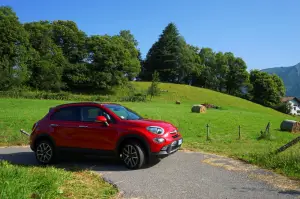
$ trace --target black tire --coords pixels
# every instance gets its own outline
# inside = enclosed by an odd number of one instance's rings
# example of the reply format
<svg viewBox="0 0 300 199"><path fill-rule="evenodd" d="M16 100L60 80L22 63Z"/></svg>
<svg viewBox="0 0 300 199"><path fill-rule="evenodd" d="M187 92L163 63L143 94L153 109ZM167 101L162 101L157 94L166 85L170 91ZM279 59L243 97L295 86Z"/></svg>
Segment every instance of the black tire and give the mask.
<svg viewBox="0 0 300 199"><path fill-rule="evenodd" d="M127 142L122 146L120 154L123 162L127 168L132 170L139 169L145 164L145 153L143 149L139 143L135 142Z"/></svg>
<svg viewBox="0 0 300 199"><path fill-rule="evenodd" d="M46 140L41 140L36 143L36 146L35 155L38 162L43 165L48 165L54 163L56 159L56 154L55 149L52 143Z"/></svg>

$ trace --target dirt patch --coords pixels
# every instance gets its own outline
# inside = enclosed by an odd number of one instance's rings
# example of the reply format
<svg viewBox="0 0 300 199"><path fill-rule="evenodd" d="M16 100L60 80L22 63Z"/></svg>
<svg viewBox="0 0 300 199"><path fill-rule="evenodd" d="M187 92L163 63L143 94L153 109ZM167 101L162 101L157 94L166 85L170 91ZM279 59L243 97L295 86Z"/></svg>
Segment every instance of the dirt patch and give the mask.
<svg viewBox="0 0 300 199"><path fill-rule="evenodd" d="M268 170L262 169L257 166L249 164L246 163L241 161L228 158L215 155L213 155L213 157L209 155L205 155L204 159L201 162L217 167L220 167L230 171L243 172L247 173L249 177L263 181L278 188L286 190L300 190L300 181L292 180L284 176L275 173Z"/></svg>

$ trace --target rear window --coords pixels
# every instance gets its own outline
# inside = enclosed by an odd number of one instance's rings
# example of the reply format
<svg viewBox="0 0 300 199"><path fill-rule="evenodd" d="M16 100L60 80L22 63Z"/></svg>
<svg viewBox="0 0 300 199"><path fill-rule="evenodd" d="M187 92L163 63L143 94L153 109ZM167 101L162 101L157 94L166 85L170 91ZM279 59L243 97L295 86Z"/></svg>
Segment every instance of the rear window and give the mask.
<svg viewBox="0 0 300 199"><path fill-rule="evenodd" d="M78 107L64 107L66 108L62 108L56 111L51 115L50 120L67 121L80 121L80 108Z"/></svg>

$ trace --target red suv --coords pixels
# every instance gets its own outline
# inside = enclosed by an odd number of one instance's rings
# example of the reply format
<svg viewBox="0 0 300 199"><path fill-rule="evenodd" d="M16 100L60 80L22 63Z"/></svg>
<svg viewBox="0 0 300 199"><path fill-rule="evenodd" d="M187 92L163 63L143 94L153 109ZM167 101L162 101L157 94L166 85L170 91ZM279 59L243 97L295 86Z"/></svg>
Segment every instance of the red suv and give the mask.
<svg viewBox="0 0 300 199"><path fill-rule="evenodd" d="M145 119L133 111L125 107L118 104L107 103L79 102L60 105L49 110L48 114L34 125L30 137L30 147L34 152L39 163L45 164L49 164L54 162L61 152L66 151L78 153L89 154L104 156L114 156L121 159L129 169L137 169L142 167L146 161L153 157L158 158L163 158L177 151L180 147L182 143L182 138L177 128L167 122L155 120Z"/></svg>

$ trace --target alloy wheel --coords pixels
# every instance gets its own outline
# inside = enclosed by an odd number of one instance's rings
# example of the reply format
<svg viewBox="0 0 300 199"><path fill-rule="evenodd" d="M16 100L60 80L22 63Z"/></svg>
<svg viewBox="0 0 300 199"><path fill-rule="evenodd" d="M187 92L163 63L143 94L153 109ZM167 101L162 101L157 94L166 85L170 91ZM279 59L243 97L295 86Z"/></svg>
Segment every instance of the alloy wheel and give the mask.
<svg viewBox="0 0 300 199"><path fill-rule="evenodd" d="M38 160L43 163L47 163L50 162L53 154L52 148L48 143L42 142L43 143L39 144L36 151L36 155Z"/></svg>
<svg viewBox="0 0 300 199"><path fill-rule="evenodd" d="M137 151L134 147L135 146L130 145L126 145L123 149L122 153L122 157L125 164L130 167L133 168L138 164L139 160L138 152Z"/></svg>

